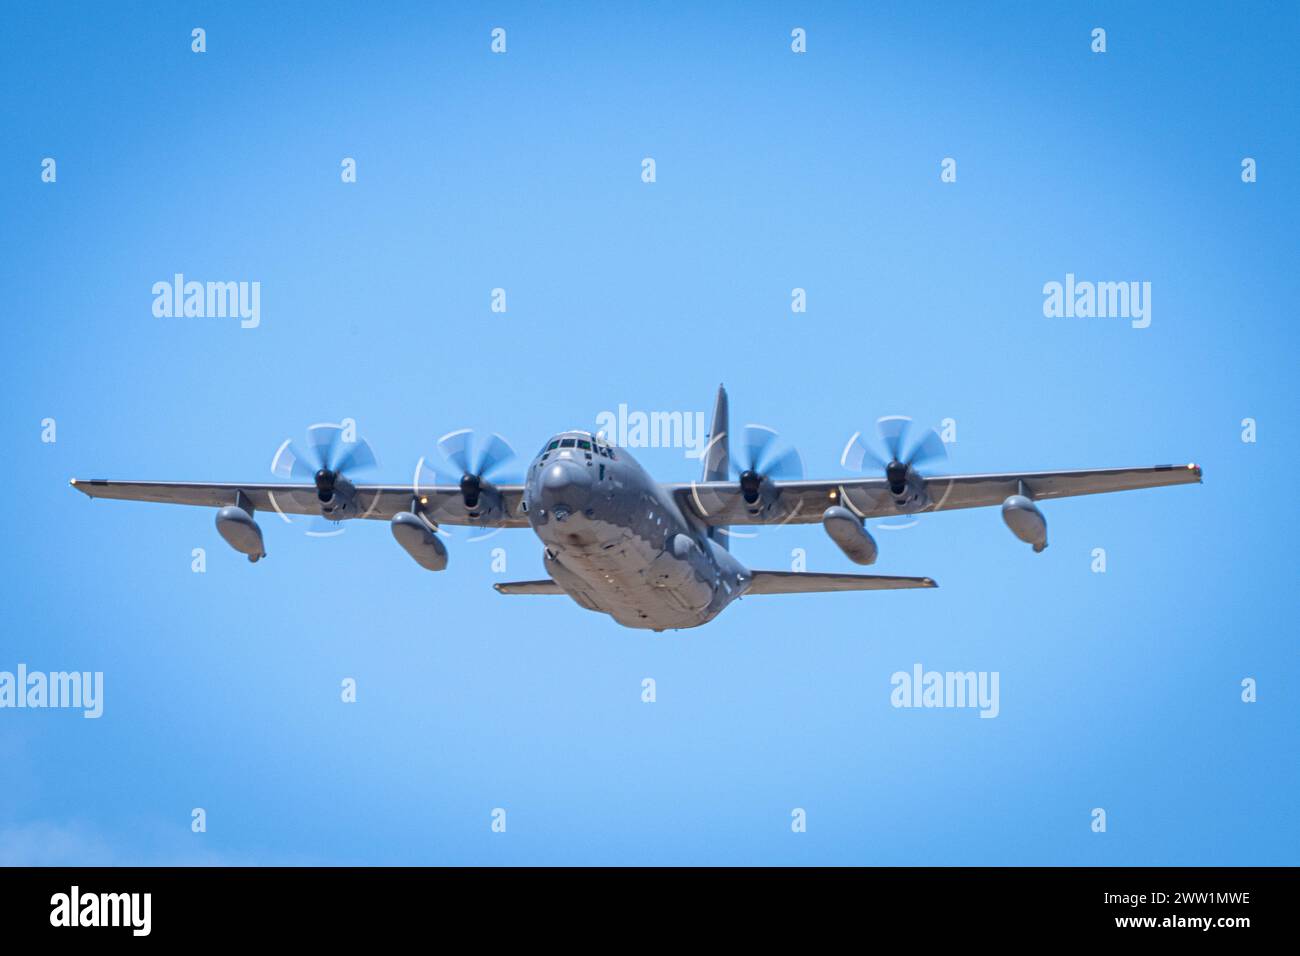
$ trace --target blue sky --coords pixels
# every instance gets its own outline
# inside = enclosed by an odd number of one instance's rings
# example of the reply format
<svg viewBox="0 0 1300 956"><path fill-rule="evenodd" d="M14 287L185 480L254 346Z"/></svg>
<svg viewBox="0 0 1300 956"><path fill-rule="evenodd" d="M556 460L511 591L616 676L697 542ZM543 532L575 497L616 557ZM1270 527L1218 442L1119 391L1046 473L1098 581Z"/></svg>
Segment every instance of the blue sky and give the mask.
<svg viewBox="0 0 1300 956"><path fill-rule="evenodd" d="M2 669L104 671L104 714L0 709L0 863L1291 864L1300 863L1295 636L1296 426L1297 12L1293 6L959 5L873 10L850 4L279 5L227 3L10 7L0 31L0 269L8 312L0 393L9 482ZM749 598L703 629L658 635L624 629L563 599L502 598L492 582L541 576L540 543L527 531L451 543L451 568L437 576L416 567L378 522L323 541L264 517L269 559L254 566L222 544L208 510L85 500L67 487L69 476L266 481L276 446L316 421L353 417L381 456L380 479L403 481L444 432L466 426L499 430L527 454L551 433L616 409L707 411L720 380L730 388L734 422L765 422L798 443L810 476L836 476L845 438L886 413L957 422L950 466L963 472L1200 462L1205 485L1046 503L1051 547L1036 556L988 509L927 517L912 529L879 532L879 572L934 576L938 591ZM890 675L920 662L926 669L999 672L1001 714L891 708ZM174 275L262 283L261 324L153 317L151 286ZM1044 318L1042 286L1065 278L1152 283L1152 322ZM852 570L818 526L769 530L735 550L751 567L786 568L801 547L811 570ZM635 452L664 481L697 476L679 449ZM342 157L357 159L358 182L340 183ZM790 52L792 28L807 29L807 54ZM496 26L508 30L505 56L488 50ZM191 808L207 810L207 833L190 832ZM792 288L807 289L807 313L790 312ZM1242 157L1257 159L1258 182L1241 182ZM190 52L193 27L207 29L207 53ZM642 678L657 680L658 702L641 703ZM1107 53L1089 51L1095 26L1107 29ZM944 157L957 159L957 182L939 182ZM191 572L191 549L206 548L207 573ZM791 832L791 809L807 810L807 833ZM57 160L57 182L41 182L42 158ZM656 159L657 182L640 181L642 158ZM507 289L507 313L488 309L496 287ZM358 681L357 703L339 701L346 677ZM1259 682L1256 704L1239 699L1246 677ZM1091 832L1094 807L1107 810L1107 833ZM495 807L507 809L507 832L490 832ZM1107 573L1091 572L1093 548L1106 549Z"/></svg>

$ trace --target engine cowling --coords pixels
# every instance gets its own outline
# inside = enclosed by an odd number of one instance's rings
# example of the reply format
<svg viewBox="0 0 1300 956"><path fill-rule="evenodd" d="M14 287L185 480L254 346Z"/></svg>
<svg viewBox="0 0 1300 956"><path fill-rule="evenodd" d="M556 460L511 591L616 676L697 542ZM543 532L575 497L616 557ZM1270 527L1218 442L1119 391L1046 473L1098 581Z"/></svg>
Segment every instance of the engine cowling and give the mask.
<svg viewBox="0 0 1300 956"><path fill-rule="evenodd" d="M1018 494L1007 497L1002 504L1002 517L1009 529L1021 540L1032 545L1036 553L1043 551L1047 545L1046 521L1036 505L1027 497Z"/></svg>
<svg viewBox="0 0 1300 956"><path fill-rule="evenodd" d="M827 508L823 515L823 525L828 535L849 559L860 565L871 565L876 561L878 550L876 543L864 527L862 520L846 508L837 505Z"/></svg>
<svg viewBox="0 0 1300 956"><path fill-rule="evenodd" d="M332 521L340 521L355 517L357 512L355 501L356 496L355 487L349 479L337 472L322 469L315 474L316 493L322 517Z"/></svg>
<svg viewBox="0 0 1300 956"><path fill-rule="evenodd" d="M228 506L219 509L216 515L216 525L218 532L233 549L248 556L250 562L255 562L265 556L263 540L261 529L248 511L239 506Z"/></svg>
<svg viewBox="0 0 1300 956"><path fill-rule="evenodd" d="M418 516L411 512L399 512L391 519L390 526L393 535L399 544L421 567L434 572L444 570L448 563L448 552L442 541L432 529Z"/></svg>

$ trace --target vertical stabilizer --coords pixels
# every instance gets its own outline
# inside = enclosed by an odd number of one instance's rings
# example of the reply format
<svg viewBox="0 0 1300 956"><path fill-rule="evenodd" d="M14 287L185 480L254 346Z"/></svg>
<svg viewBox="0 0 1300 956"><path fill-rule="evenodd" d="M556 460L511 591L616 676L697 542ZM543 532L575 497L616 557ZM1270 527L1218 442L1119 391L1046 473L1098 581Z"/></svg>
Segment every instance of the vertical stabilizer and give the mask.
<svg viewBox="0 0 1300 956"><path fill-rule="evenodd" d="M717 393L708 443L704 457L702 481L707 482L728 480L730 468L729 451L729 406L727 393L724 386L720 384ZM715 527L709 529L709 536L724 548L728 548L728 536L723 529Z"/></svg>

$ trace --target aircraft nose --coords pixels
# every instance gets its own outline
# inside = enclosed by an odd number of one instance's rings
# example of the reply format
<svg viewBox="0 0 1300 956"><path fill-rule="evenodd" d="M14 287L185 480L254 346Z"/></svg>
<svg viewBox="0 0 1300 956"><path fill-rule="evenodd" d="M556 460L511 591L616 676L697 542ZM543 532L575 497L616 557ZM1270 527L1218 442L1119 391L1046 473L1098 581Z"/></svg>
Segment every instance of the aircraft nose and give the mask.
<svg viewBox="0 0 1300 956"><path fill-rule="evenodd" d="M560 520L572 513L584 509L592 489L592 479L589 468L570 460L561 459L547 466L539 478L539 489L542 506Z"/></svg>

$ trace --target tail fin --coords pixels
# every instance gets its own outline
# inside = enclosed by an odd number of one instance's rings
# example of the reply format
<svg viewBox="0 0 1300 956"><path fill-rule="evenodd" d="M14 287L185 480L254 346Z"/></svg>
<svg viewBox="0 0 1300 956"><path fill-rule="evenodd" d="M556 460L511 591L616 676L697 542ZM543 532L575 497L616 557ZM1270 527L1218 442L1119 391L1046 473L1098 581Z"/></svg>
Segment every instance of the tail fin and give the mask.
<svg viewBox="0 0 1300 956"><path fill-rule="evenodd" d="M729 406L727 393L724 386L720 384L716 398L709 438L705 451L702 482L727 481L730 472L728 423L729 415ZM728 536L723 527L709 527L708 534L721 548L728 549Z"/></svg>

